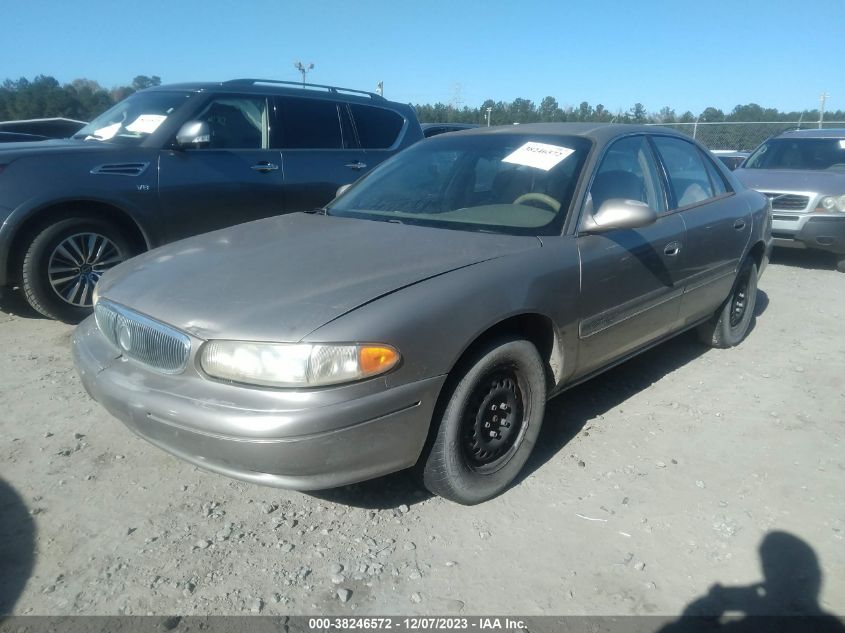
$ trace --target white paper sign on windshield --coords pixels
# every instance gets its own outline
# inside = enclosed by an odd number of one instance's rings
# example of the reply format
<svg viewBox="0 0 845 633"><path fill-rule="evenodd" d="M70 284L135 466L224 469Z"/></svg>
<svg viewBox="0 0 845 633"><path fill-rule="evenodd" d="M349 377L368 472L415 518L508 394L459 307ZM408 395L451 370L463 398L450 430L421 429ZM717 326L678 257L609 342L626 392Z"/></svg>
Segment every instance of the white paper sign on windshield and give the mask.
<svg viewBox="0 0 845 633"><path fill-rule="evenodd" d="M501 162L511 163L536 168L547 171L555 166L572 154L574 150L566 147L536 142L528 142L504 158Z"/></svg>
<svg viewBox="0 0 845 633"><path fill-rule="evenodd" d="M110 139L117 134L122 124L118 122L104 127L97 130L90 137L95 138L102 140L106 140Z"/></svg>
<svg viewBox="0 0 845 633"><path fill-rule="evenodd" d="M165 115L143 114L130 124L126 126L126 130L131 132L151 134L156 130L167 117Z"/></svg>

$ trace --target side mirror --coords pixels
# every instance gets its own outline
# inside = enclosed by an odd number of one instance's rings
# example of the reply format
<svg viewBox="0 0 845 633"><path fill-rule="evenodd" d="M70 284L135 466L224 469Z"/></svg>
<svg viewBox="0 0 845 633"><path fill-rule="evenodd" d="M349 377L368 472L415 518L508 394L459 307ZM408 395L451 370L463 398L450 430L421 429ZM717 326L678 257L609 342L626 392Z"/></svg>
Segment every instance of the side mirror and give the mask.
<svg viewBox="0 0 845 633"><path fill-rule="evenodd" d="M183 148L196 147L210 143L210 129L208 123L203 121L189 121L181 126L176 136L176 142L179 147Z"/></svg>
<svg viewBox="0 0 845 633"><path fill-rule="evenodd" d="M337 189L336 196L337 197L339 197L349 189L352 185L351 182L350 184L346 184L341 186Z"/></svg>
<svg viewBox="0 0 845 633"><path fill-rule="evenodd" d="M655 223L658 217L657 212L644 202L625 199L610 199L605 201L597 211L586 217L582 230L587 233L599 233L619 229L633 229L642 227Z"/></svg>

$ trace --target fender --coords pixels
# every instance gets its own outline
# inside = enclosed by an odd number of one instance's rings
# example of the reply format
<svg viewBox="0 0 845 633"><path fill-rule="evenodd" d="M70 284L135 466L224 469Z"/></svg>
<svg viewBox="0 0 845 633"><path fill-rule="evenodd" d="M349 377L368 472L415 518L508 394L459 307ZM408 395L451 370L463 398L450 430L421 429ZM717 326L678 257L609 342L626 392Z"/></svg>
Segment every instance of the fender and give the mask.
<svg viewBox="0 0 845 633"><path fill-rule="evenodd" d="M0 227L0 287L8 285L10 281L10 258L15 245L15 239L26 222L46 209L72 203L83 203L87 202L111 206L117 209L135 224L142 236L148 249L162 243L163 239L159 231L151 231L149 226L139 220L144 216L139 208L124 200L117 202L111 199L93 195L83 195L85 196L37 197L29 199L14 209L6 218Z"/></svg>

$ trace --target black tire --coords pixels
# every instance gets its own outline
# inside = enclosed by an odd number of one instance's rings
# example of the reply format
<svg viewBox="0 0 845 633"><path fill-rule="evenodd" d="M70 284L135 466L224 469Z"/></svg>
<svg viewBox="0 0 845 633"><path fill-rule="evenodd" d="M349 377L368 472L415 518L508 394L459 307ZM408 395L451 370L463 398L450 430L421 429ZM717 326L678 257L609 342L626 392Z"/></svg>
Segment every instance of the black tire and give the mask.
<svg viewBox="0 0 845 633"><path fill-rule="evenodd" d="M73 217L56 222L44 227L34 236L26 247L21 271L22 287L28 302L34 309L46 317L70 323L78 323L92 312L90 291L101 273L133 255L130 242L116 225L104 220L88 217ZM70 253L82 263L82 267L77 267L74 273L74 262L64 261L59 246L65 246L64 251L70 252L68 240L79 241L80 236L94 235L106 239L110 243L104 247L101 260L96 258L100 245L104 243L100 240L94 242L94 252L87 254L87 245L91 243L87 238L81 239L84 253ZM51 262L56 265L52 268L68 271L51 275ZM70 281L63 281L65 275L71 277ZM91 266L89 262L104 262ZM74 291L77 279L80 286ZM60 291L71 297L66 298Z"/></svg>
<svg viewBox="0 0 845 633"><path fill-rule="evenodd" d="M435 414L433 443L418 465L424 487L433 493L460 504L473 505L497 496L509 486L521 470L533 449L542 424L546 399L546 376L542 361L534 345L524 340L497 340L485 346L455 370L441 404L442 415ZM502 403L507 404L504 415L499 407ZM486 433L499 434L487 438Z"/></svg>
<svg viewBox="0 0 845 633"><path fill-rule="evenodd" d="M697 332L700 339L706 344L715 348L730 348L740 343L746 336L753 320L756 302L758 273L756 264L753 259L747 258L742 264L729 297L712 318L698 327Z"/></svg>
<svg viewBox="0 0 845 633"><path fill-rule="evenodd" d="M840 255L839 257L838 255L837 265L836 267L839 272L841 272L845 273L845 256Z"/></svg>

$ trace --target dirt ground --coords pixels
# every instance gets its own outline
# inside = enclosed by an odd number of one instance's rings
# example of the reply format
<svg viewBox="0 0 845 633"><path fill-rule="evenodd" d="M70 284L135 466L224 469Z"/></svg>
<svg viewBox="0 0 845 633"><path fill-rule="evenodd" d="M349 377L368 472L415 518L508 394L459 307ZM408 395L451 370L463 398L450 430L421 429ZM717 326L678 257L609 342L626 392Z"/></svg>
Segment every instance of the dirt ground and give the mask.
<svg viewBox="0 0 845 633"><path fill-rule="evenodd" d="M316 614L678 614L689 608L778 613L795 604L845 614L845 454L845 278L824 255L780 252L761 280L755 327L743 345L731 350L707 350L685 334L551 401L539 446L520 483L499 498L476 507L459 507L424 493L404 474L315 495L254 486L200 471L139 440L86 396L75 374L68 349L72 327L34 317L15 293L7 293L0 306L0 614Z"/></svg>

